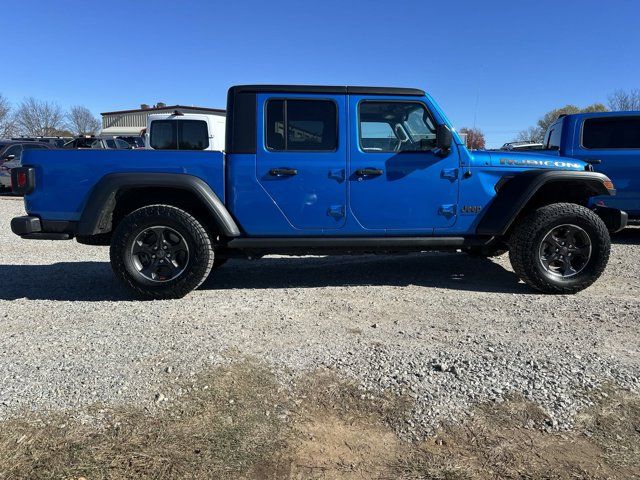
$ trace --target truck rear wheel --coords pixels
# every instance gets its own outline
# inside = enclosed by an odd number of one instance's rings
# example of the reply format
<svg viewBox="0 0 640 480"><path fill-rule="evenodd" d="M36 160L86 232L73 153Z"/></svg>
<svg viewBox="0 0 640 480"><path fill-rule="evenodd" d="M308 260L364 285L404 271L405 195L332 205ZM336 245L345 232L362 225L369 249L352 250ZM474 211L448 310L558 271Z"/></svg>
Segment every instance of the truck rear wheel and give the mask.
<svg viewBox="0 0 640 480"><path fill-rule="evenodd" d="M510 238L510 261L514 270L523 281L533 288L545 293L576 293L588 287L598 279L607 264L610 252L610 237L605 224L594 212L580 205L568 203L558 203L539 208L520 221Z"/></svg>
<svg viewBox="0 0 640 480"><path fill-rule="evenodd" d="M170 205L151 205L134 211L122 220L113 234L110 251L112 270L131 289L140 296L152 299L166 299L181 298L199 286L207 277L214 263L214 253L209 235L204 227L189 213Z"/></svg>

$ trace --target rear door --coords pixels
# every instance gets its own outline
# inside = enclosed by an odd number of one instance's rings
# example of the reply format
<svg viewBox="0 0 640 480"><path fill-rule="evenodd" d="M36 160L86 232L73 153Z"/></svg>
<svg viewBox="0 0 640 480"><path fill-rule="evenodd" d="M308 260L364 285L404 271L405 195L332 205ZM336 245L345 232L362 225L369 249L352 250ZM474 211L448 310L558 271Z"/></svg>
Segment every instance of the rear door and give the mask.
<svg viewBox="0 0 640 480"><path fill-rule="evenodd" d="M276 94L259 94L257 111L259 122L256 165L257 180L292 227L296 229L318 233L339 229L345 224L346 204L346 187L345 176L347 159L346 130L346 101L344 95L308 95L284 96Z"/></svg>
<svg viewBox="0 0 640 480"><path fill-rule="evenodd" d="M594 165L594 170L604 173L612 179L617 191L617 196L602 198L607 206L618 208L636 216L640 214L640 115L588 117L577 123L577 136L580 140L579 144L574 150L574 157L585 160L596 159L602 162Z"/></svg>

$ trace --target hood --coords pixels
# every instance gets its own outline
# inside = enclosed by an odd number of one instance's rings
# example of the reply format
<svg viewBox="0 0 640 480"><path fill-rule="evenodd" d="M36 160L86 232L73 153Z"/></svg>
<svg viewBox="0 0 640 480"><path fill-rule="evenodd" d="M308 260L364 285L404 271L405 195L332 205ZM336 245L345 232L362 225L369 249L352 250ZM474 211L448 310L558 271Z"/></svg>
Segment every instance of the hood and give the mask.
<svg viewBox="0 0 640 480"><path fill-rule="evenodd" d="M556 151L548 151L545 153L502 151L493 151L489 152L473 152L489 156L489 163L491 166L539 169L578 170L583 171L586 169L587 163L577 159L559 156Z"/></svg>

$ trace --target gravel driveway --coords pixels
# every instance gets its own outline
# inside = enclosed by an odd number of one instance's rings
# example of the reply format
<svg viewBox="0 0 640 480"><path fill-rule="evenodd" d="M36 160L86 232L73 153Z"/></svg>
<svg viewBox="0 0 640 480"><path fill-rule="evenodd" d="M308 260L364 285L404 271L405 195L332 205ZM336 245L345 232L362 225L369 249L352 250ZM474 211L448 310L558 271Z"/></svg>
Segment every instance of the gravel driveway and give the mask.
<svg viewBox="0 0 640 480"><path fill-rule="evenodd" d="M10 233L9 219L24 212L21 200L0 197L0 417L8 417L23 409L85 407L97 401L112 404L142 402L151 405L159 398L170 398L178 392L162 386L175 379L178 384L208 365L229 361L240 355L264 359L286 378L323 366L338 371L366 389L390 391L412 396L416 400L413 415L399 434L421 437L441 421L464 417L470 404L518 393L541 404L553 418L547 428L568 428L573 414L586 403L585 393L604 382L635 391L640 390L640 229L629 229L614 239L611 261L603 277L592 287L574 296L539 296L517 280L505 255L496 260L476 259L463 254L429 254L388 257L269 257L259 261L230 260L196 292L179 301L133 301L110 273L107 248L80 245L74 242L24 241Z"/></svg>

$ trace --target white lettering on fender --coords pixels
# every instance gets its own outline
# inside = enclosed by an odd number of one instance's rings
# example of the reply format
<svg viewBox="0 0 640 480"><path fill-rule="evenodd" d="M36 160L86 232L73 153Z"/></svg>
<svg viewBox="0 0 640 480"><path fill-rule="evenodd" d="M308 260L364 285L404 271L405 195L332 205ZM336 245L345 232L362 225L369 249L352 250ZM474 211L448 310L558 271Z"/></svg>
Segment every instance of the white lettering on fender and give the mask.
<svg viewBox="0 0 640 480"><path fill-rule="evenodd" d="M500 158L499 161L501 165L515 166L524 167L549 167L568 168L581 169L582 167L579 163L551 160L538 160L528 159L520 160L505 158Z"/></svg>

